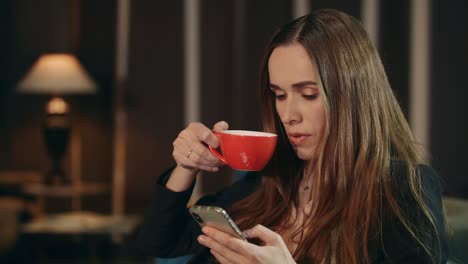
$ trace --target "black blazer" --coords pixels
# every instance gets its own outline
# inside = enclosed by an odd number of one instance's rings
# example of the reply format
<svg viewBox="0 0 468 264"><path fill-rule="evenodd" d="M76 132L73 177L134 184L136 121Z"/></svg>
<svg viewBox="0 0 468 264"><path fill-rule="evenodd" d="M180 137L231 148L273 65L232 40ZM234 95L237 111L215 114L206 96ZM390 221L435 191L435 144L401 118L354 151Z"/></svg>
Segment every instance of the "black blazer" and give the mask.
<svg viewBox="0 0 468 264"><path fill-rule="evenodd" d="M164 187L172 169L159 176L152 198L152 202L146 212L145 217L137 238L137 246L149 255L166 258L192 254L193 256L189 263L217 263L213 257L206 248L198 243L196 238L202 233L198 225L189 214L186 205L191 195L193 187L183 192L172 192ZM379 236L368 242L368 251L373 263L431 263L431 259L425 252L414 240L399 221L392 216L384 217L382 240ZM438 237L441 243L440 252L441 263L447 263L448 252L443 214L441 190L438 177L432 169L424 164L417 167L424 190L424 197L429 206L429 210L434 214L438 231ZM215 194L205 196L199 200L197 204L218 206L227 208L235 202L245 197L254 191L259 185L261 178L258 173L249 173L242 179ZM409 186L406 180L406 168L401 162L392 162L392 170L391 177L397 191L397 199L402 207L404 213L412 223L419 226L428 224L421 215L421 211L409 191ZM439 254L439 246L436 235L428 229L428 238L433 240L432 249L435 254Z"/></svg>

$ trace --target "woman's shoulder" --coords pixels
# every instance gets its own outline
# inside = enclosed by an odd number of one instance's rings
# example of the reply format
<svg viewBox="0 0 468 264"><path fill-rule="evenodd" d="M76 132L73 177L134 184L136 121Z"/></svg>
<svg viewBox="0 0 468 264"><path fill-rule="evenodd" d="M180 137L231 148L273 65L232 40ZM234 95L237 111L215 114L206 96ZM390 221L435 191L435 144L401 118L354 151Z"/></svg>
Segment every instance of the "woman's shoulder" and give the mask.
<svg viewBox="0 0 468 264"><path fill-rule="evenodd" d="M408 164L400 160L393 160L391 163L392 194L396 201L400 210L400 214L404 216L407 222L411 225L413 230L418 237L429 243L425 246L428 246L434 256L438 256L443 259L447 259L447 248L445 232L444 216L442 206L442 194L439 176L433 168L426 164L415 164L413 174L408 175ZM385 228L383 234L385 250L392 259L406 256L410 259L420 260L415 262L420 263L422 259L429 260L425 252L408 231L406 226L402 224L401 219L392 213L383 218Z"/></svg>
<svg viewBox="0 0 468 264"><path fill-rule="evenodd" d="M408 167L408 163L406 161L399 159L392 159L390 163L390 167L393 175L394 174L396 173L406 175ZM422 163L417 163L419 164L415 164L414 168L415 168L417 174L426 175L437 176L437 174L433 168L430 165Z"/></svg>
<svg viewBox="0 0 468 264"><path fill-rule="evenodd" d="M393 183L392 186L394 190L394 194L398 197L403 198L406 203L410 200L408 196L412 192L414 196L414 187L419 190L422 197L429 207L440 207L440 202L442 195L441 181L440 177L432 167L426 164L416 164L414 167L414 172L408 177L408 166L406 162L399 160L392 160L391 165L391 178Z"/></svg>
<svg viewBox="0 0 468 264"><path fill-rule="evenodd" d="M426 164L420 163L414 165L414 170L412 174L408 176L408 163L402 160L395 159L391 161L390 171L391 179L393 182L401 186L401 184L407 185L409 182L411 180L416 183L419 183L424 190L426 186L427 187L433 187L440 188L440 178L436 171L430 166ZM410 180L409 177L414 177Z"/></svg>

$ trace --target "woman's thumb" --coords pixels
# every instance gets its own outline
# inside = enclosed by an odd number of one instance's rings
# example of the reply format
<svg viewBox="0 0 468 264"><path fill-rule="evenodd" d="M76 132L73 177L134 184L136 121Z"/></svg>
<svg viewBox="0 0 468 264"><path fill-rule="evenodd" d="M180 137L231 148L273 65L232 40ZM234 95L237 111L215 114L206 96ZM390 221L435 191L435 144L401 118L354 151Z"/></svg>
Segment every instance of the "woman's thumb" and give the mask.
<svg viewBox="0 0 468 264"><path fill-rule="evenodd" d="M219 121L221 122L217 122L214 126L213 129L214 131L218 131L227 130L229 127L228 123L225 121Z"/></svg>

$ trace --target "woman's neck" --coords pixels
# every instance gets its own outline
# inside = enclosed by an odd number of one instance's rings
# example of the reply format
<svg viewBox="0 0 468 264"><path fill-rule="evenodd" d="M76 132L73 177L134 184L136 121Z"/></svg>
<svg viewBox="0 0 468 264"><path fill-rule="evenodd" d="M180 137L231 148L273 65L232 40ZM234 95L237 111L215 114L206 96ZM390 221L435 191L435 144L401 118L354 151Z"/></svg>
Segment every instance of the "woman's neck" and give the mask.
<svg viewBox="0 0 468 264"><path fill-rule="evenodd" d="M299 208L304 208L309 206L311 202L312 179L314 175L313 173L308 173L310 174L306 175L306 170L303 171L304 175L301 182L299 185L299 189L297 193L298 196Z"/></svg>

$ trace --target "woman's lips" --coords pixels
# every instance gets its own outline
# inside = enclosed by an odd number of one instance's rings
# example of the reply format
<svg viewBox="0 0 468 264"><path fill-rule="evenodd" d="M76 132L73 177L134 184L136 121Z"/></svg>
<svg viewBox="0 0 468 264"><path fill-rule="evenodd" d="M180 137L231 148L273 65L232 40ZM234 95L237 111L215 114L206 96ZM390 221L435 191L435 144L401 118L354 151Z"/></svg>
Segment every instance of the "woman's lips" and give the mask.
<svg viewBox="0 0 468 264"><path fill-rule="evenodd" d="M291 144L295 146L300 145L311 135L301 134L288 134L288 137Z"/></svg>

